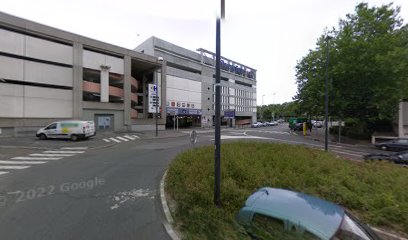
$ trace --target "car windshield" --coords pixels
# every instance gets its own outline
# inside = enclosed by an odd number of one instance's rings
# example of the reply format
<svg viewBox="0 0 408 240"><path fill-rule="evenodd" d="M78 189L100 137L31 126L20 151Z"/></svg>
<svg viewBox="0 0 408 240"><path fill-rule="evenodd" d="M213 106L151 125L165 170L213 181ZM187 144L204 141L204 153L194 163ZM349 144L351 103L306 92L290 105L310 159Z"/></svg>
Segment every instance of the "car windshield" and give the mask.
<svg viewBox="0 0 408 240"><path fill-rule="evenodd" d="M350 217L348 214L346 214L338 231L334 237L333 240L341 240L345 239L350 240L369 240L371 239L364 228L364 226L355 219Z"/></svg>
<svg viewBox="0 0 408 240"><path fill-rule="evenodd" d="M260 214L255 214L253 218L253 224L247 230L250 236L254 239L274 239L297 240L315 240L320 239L309 232L288 222Z"/></svg>

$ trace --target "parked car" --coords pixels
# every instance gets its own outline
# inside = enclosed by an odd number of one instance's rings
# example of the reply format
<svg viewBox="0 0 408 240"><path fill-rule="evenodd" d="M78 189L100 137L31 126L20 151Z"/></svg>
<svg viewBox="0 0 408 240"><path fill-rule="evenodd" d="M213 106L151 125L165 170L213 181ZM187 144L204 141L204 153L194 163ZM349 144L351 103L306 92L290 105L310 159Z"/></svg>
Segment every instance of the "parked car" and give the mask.
<svg viewBox="0 0 408 240"><path fill-rule="evenodd" d="M278 124L278 122L276 121L272 121L267 124L270 126L277 126Z"/></svg>
<svg viewBox="0 0 408 240"><path fill-rule="evenodd" d="M258 122L254 123L250 126L253 128L258 128L262 126L262 123L261 122Z"/></svg>
<svg viewBox="0 0 408 240"><path fill-rule="evenodd" d="M71 121L64 121L54 122L45 127L38 130L36 136L43 140L50 138L72 139L72 141L76 141L80 139L85 139L93 136L96 134L95 129L95 123L92 121L79 121L73 120Z"/></svg>
<svg viewBox="0 0 408 240"><path fill-rule="evenodd" d="M333 203L303 193L291 191L283 189L265 187L258 190L247 199L245 205L239 212L236 217L237 222L242 224L250 235L256 239L334 239L338 240L359 239L366 239L373 240L380 239L373 231L370 227L362 223L343 208Z"/></svg>
<svg viewBox="0 0 408 240"><path fill-rule="evenodd" d="M376 147L381 149L384 150L399 151L408 150L408 139L404 139L400 138L402 139L398 139L390 140L385 142L377 143L375 145Z"/></svg>
<svg viewBox="0 0 408 240"><path fill-rule="evenodd" d="M384 160L392 162L398 164L407 164L408 166L408 151L399 151L401 152L393 153L376 153L365 155L364 158L366 160Z"/></svg>

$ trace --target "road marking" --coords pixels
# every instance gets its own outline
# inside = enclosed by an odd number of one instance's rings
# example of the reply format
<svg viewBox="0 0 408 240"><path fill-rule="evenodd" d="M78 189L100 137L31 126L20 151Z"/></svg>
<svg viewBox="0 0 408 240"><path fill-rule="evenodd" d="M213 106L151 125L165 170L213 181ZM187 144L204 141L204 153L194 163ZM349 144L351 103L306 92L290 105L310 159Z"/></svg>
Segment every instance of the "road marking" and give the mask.
<svg viewBox="0 0 408 240"><path fill-rule="evenodd" d="M7 174L9 172L1 171L0 170L0 175Z"/></svg>
<svg viewBox="0 0 408 240"><path fill-rule="evenodd" d="M271 139L269 138L260 137L254 136L233 136L221 135L221 139ZM213 139L212 139L213 141L215 140Z"/></svg>
<svg viewBox="0 0 408 240"><path fill-rule="evenodd" d="M342 154L349 155L357 157L362 157L362 155L358 154L351 153L342 151L334 150L330 150L333 152L339 153Z"/></svg>
<svg viewBox="0 0 408 240"><path fill-rule="evenodd" d="M123 137L131 140L135 140L135 138L127 135L123 136Z"/></svg>
<svg viewBox="0 0 408 240"><path fill-rule="evenodd" d="M351 149L339 148L338 146L334 145L330 145L330 148L335 149L339 151L350 152L354 154L366 155L370 153L369 152L365 152L357 151Z"/></svg>
<svg viewBox="0 0 408 240"><path fill-rule="evenodd" d="M29 156L42 157L67 157L76 155L74 154L41 154L36 153L32 154L29 154Z"/></svg>
<svg viewBox="0 0 408 240"><path fill-rule="evenodd" d="M50 157L52 158L36 157L15 157L11 159L14 160L58 160L63 158Z"/></svg>
<svg viewBox="0 0 408 240"><path fill-rule="evenodd" d="M136 135L131 135L134 137L138 139L140 139L140 137Z"/></svg>
<svg viewBox="0 0 408 240"><path fill-rule="evenodd" d="M86 152L84 151L53 151L49 150L51 151L45 151L42 153L50 153L65 154L77 154Z"/></svg>
<svg viewBox="0 0 408 240"><path fill-rule="evenodd" d="M111 140L118 143L122 141L120 141L114 138L108 138Z"/></svg>
<svg viewBox="0 0 408 240"><path fill-rule="evenodd" d="M117 136L116 138L118 138L119 140L126 141L130 141L128 139L121 137Z"/></svg>
<svg viewBox="0 0 408 240"><path fill-rule="evenodd" d="M108 139L103 139L104 141L109 143L111 141Z"/></svg>
<svg viewBox="0 0 408 240"><path fill-rule="evenodd" d="M0 170L4 170L15 169L23 169L31 167L29 166L0 166Z"/></svg>
<svg viewBox="0 0 408 240"><path fill-rule="evenodd" d="M85 150L89 148L87 147L63 147L59 149L63 150Z"/></svg>
<svg viewBox="0 0 408 240"><path fill-rule="evenodd" d="M0 164L41 164L46 163L48 162L42 161L12 161L0 160Z"/></svg>

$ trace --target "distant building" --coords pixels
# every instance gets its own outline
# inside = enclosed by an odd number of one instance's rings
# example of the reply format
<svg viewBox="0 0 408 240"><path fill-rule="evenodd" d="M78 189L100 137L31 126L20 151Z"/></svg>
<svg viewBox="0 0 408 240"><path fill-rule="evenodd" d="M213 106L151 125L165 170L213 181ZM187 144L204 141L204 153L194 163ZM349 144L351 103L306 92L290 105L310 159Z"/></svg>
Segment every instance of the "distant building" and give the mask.
<svg viewBox="0 0 408 240"><path fill-rule="evenodd" d="M31 134L37 129L56 120L67 119L94 120L98 131L127 130L146 130L155 128L154 114L149 110L148 91L149 84L157 83L165 89L165 76L159 77L158 72L165 71L165 64L155 57L50 27L0 12L0 136L9 136ZM165 95L166 91L161 91L160 96L161 106L166 106ZM164 129L165 119L159 119L159 128Z"/></svg>
<svg viewBox="0 0 408 240"><path fill-rule="evenodd" d="M206 127L207 126L212 126L214 122L215 63L215 53L209 51L204 49L199 49L195 52L176 45L155 37L151 37L134 49L139 52L151 55L157 58L162 57L166 63L166 104L167 126L173 126L174 114L181 118L183 124ZM249 124L256 121L256 70L252 68L221 56L221 111L223 124L236 125L245 124ZM235 111L235 119L227 121L226 115L233 116Z"/></svg>

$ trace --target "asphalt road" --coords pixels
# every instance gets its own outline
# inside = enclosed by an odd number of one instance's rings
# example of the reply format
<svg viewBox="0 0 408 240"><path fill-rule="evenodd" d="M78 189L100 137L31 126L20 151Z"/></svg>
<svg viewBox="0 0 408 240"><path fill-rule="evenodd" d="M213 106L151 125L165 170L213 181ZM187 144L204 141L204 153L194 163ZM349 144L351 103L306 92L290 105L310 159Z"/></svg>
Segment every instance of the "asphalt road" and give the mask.
<svg viewBox="0 0 408 240"><path fill-rule="evenodd" d="M169 163L177 153L189 147L189 139L185 138L161 139L154 141L143 141L118 144L112 147L96 150L87 150L83 153L56 161L52 161L25 169L13 171L8 174L0 175L0 239L169 239L162 224L163 217L159 194L159 183L162 176Z"/></svg>
<svg viewBox="0 0 408 240"><path fill-rule="evenodd" d="M163 226L164 218L159 193L160 180L172 159L180 152L191 147L188 136L170 138L122 142L108 147L99 149L86 147L74 149L66 149L38 152L34 149L0 149L0 173L6 171L9 173L0 175L0 239L123 239L170 239ZM222 141L248 140L278 142L294 144L301 144L322 149L324 144L311 138L290 134L286 125L256 129L222 129ZM332 145L328 147L337 154L358 160L365 154L376 150L369 146ZM213 144L213 130L198 131L198 145ZM23 169L2 170L11 161L20 161L24 163L11 166L27 166ZM27 160L21 155L39 157L38 161L31 159ZM48 154L47 158L56 158L53 160L45 160L41 157ZM32 164L43 160L43 164ZM84 140L83 145L90 143ZM21 156L13 160L13 156Z"/></svg>

